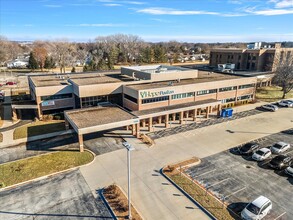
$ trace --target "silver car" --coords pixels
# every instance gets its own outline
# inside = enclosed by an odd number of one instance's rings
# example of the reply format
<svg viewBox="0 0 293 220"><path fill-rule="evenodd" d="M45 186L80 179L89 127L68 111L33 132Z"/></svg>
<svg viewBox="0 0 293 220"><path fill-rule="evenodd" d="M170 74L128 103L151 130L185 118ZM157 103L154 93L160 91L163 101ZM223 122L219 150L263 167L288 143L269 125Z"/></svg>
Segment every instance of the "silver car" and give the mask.
<svg viewBox="0 0 293 220"><path fill-rule="evenodd" d="M267 105L263 105L260 107L266 110L273 111L274 112L278 110L278 106L271 104L265 104Z"/></svg>
<svg viewBox="0 0 293 220"><path fill-rule="evenodd" d="M272 153L277 154L278 154L282 153L286 151L290 148L290 144L288 143L283 142L279 142L277 143L276 143L272 146L271 146L270 150L271 148Z"/></svg>
<svg viewBox="0 0 293 220"><path fill-rule="evenodd" d="M278 102L278 105L284 107L293 107L293 101L287 100L282 100Z"/></svg>
<svg viewBox="0 0 293 220"><path fill-rule="evenodd" d="M293 177L293 165L290 166L285 169L285 173L286 173L291 176Z"/></svg>

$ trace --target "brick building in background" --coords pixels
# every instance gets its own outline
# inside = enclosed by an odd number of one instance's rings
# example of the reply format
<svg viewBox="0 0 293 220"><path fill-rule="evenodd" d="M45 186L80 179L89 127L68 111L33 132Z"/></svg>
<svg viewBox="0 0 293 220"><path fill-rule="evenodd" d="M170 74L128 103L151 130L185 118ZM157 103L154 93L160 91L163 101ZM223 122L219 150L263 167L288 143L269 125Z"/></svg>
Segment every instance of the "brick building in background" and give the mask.
<svg viewBox="0 0 293 220"><path fill-rule="evenodd" d="M293 56L293 48L282 48L280 43L276 43L275 45L268 45L260 42L258 43L254 43L248 44L246 49L232 48L222 48L212 49L210 53L210 61L209 65L213 67L218 67L219 64L235 64L235 70L250 71L274 71L274 65L277 59L283 60L284 59L288 59Z"/></svg>

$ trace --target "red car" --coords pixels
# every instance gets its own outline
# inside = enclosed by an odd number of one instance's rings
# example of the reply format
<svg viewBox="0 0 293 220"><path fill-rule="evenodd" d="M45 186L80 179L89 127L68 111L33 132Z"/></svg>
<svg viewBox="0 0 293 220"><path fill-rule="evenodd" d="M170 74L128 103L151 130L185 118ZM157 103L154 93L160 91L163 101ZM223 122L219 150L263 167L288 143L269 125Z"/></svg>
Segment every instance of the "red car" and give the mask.
<svg viewBox="0 0 293 220"><path fill-rule="evenodd" d="M17 83L13 82L7 82L6 85L15 85Z"/></svg>

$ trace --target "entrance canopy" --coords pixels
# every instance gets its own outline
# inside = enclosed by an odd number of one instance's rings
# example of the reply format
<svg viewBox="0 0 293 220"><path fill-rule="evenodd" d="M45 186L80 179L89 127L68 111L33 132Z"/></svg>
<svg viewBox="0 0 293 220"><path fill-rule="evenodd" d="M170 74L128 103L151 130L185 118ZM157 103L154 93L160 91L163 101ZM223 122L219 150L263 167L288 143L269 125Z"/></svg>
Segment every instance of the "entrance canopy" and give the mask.
<svg viewBox="0 0 293 220"><path fill-rule="evenodd" d="M65 119L73 128L79 135L85 134L92 133L99 131L107 130L135 124L139 123L138 117L124 110L120 107L116 105L109 105L111 106L89 108L74 110L65 111L64 113Z"/></svg>

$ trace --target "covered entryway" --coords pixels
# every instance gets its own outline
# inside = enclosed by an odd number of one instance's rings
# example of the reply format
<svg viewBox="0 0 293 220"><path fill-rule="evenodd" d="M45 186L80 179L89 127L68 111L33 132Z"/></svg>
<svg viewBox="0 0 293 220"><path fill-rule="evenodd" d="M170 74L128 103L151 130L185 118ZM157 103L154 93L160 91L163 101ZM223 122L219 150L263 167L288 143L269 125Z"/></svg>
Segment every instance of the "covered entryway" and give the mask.
<svg viewBox="0 0 293 220"><path fill-rule="evenodd" d="M132 133L136 136L136 131L140 130L134 127L139 126L139 121L138 117L116 105L110 105L103 107L97 107L65 111L64 113L65 119L65 123L67 130L71 126L75 130L78 135L79 147L81 152L85 151L84 150L83 139L83 135L116 128L125 127L132 125ZM137 136L139 133L137 131Z"/></svg>
<svg viewBox="0 0 293 220"><path fill-rule="evenodd" d="M17 104L13 104L11 105L12 111L12 119L13 121L17 121L18 119L27 120L31 120L35 118L36 116L37 108L38 110L37 106L34 101L27 101L23 102L18 102Z"/></svg>

